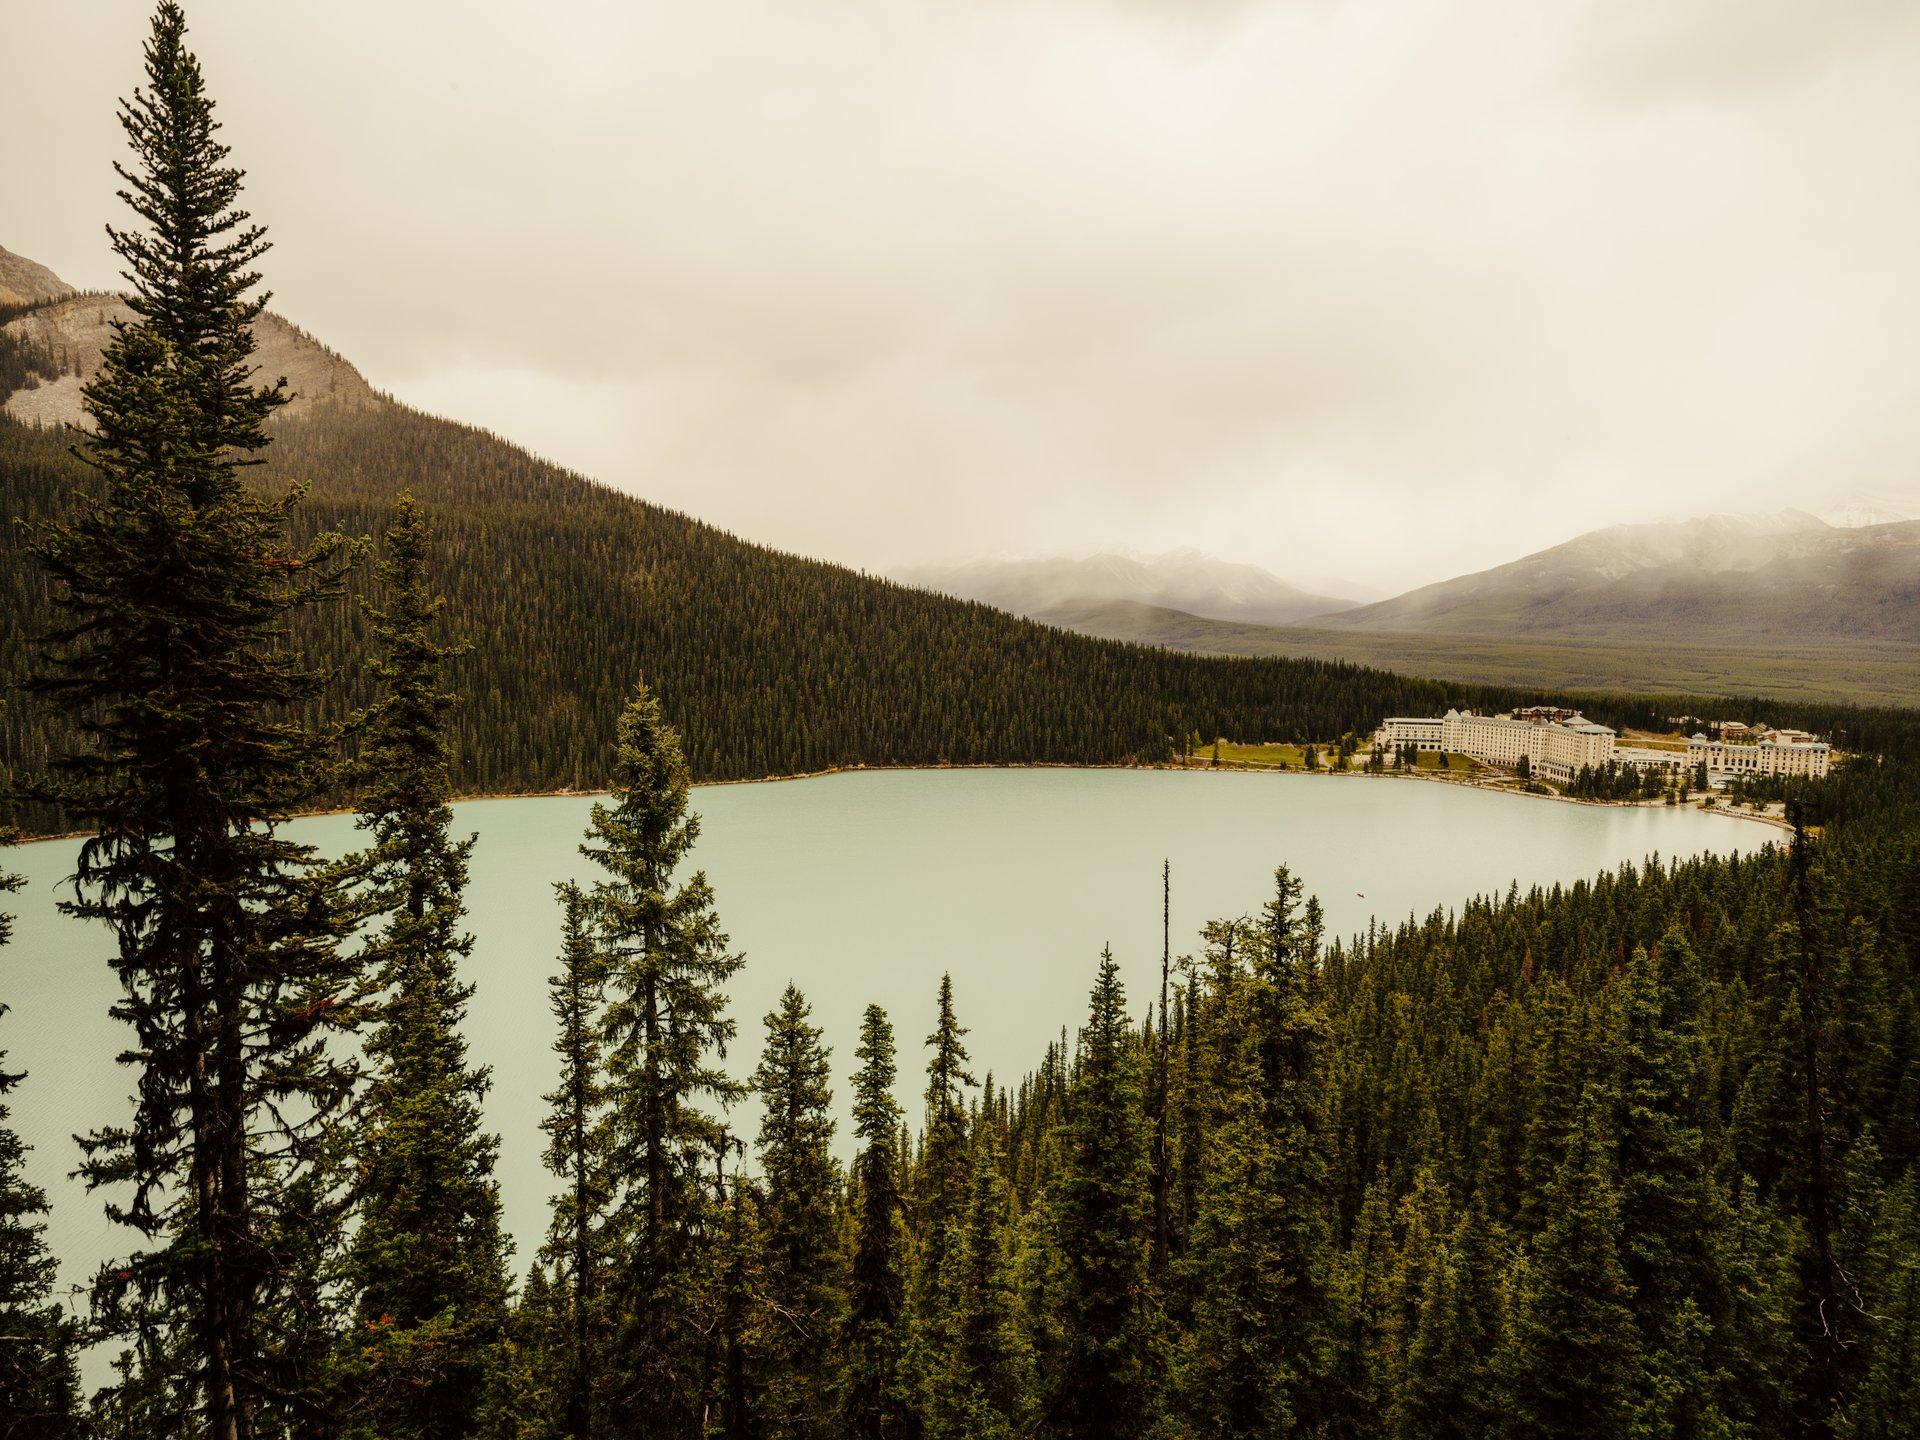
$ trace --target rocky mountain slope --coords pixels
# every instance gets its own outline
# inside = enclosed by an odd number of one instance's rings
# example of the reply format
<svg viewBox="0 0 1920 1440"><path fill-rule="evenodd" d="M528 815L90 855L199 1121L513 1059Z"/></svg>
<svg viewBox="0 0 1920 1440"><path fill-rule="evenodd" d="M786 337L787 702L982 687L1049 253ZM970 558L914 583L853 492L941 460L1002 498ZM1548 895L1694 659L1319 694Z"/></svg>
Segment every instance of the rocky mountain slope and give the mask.
<svg viewBox="0 0 1920 1440"><path fill-rule="evenodd" d="M45 266L0 247L0 307L9 308L43 303L73 295L73 289Z"/></svg>
<svg viewBox="0 0 1920 1440"><path fill-rule="evenodd" d="M1082 558L1054 557L913 567L895 571L896 580L1035 618L1115 603L1147 606L1236 623L1285 624L1351 607L1354 601L1307 592L1256 566L1225 561L1190 550L1143 557L1103 554Z"/></svg>
<svg viewBox="0 0 1920 1440"><path fill-rule="evenodd" d="M77 293L47 268L0 249L0 304L29 307L0 324L0 333L38 363L40 373L3 399L4 413L27 424L43 426L80 425L85 419L79 390L98 368L103 350L111 338L111 322L131 315L121 297L102 293ZM286 409L293 414L314 406L366 407L384 403L353 365L277 314L267 312L256 325L256 363L263 381L285 376L294 398ZM9 290L21 298L7 302Z"/></svg>

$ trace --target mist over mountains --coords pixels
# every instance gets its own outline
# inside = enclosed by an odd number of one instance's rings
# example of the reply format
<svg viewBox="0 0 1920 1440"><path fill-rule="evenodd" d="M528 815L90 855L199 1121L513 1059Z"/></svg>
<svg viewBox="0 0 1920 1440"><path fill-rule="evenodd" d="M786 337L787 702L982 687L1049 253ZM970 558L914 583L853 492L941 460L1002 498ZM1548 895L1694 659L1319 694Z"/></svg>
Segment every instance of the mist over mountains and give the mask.
<svg viewBox="0 0 1920 1440"><path fill-rule="evenodd" d="M1191 549L1156 555L1134 556L1106 553L1079 558L1057 557L977 561L903 568L893 573L899 581L1035 618L1078 607L1116 602L1150 605L1206 618L1240 623L1285 624L1353 607L1356 599L1309 592L1257 566L1224 561Z"/></svg>
<svg viewBox="0 0 1920 1440"><path fill-rule="evenodd" d="M1400 597L1321 618L1320 623L1336 627L1434 634L1742 642L1773 637L1796 640L1821 637L1891 640L1920 644L1920 522L1906 521L1841 528L1802 511L1767 516L1710 516L1672 523L1611 526L1492 569L1416 589Z"/></svg>
<svg viewBox="0 0 1920 1440"><path fill-rule="evenodd" d="M896 572L905 581L1089 633L1188 648L1209 648L1209 640L1242 654L1249 634L1190 624L1195 619L1239 626L1305 626L1336 631L1584 642L1682 642L1703 645L1832 639L1920 644L1920 522L1901 518L1891 504L1859 502L1834 511L1837 524L1798 509L1770 515L1723 515L1607 527L1501 565L1363 605L1303 590L1255 566L1230 564L1189 550L1149 558L1106 555L929 566ZM1255 653L1273 653L1269 636Z"/></svg>
<svg viewBox="0 0 1920 1440"><path fill-rule="evenodd" d="M1855 528L1920 519L1920 494L1873 490L1850 492L1831 501L1819 511L1819 517L1830 525L1843 528Z"/></svg>

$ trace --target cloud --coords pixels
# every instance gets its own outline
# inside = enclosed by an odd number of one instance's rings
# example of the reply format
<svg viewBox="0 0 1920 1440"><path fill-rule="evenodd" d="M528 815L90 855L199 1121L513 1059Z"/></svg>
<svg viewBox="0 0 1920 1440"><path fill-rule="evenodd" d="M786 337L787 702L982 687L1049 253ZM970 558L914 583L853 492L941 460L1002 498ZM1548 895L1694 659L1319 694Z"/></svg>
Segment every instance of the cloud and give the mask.
<svg viewBox="0 0 1920 1440"><path fill-rule="evenodd" d="M1620 0L1589 10L1579 58L1587 76L1601 88L1628 97L1664 96L1683 100L1708 93L1797 82L1890 38L1898 41L1911 22L1911 7L1902 0L1849 0L1813 7L1800 0L1691 0L1682 6L1655 0Z"/></svg>
<svg viewBox="0 0 1920 1440"><path fill-rule="evenodd" d="M486 424L567 462L758 539L867 566L969 553L1199 546L1236 558L1404 585L1499 561L1597 524L1689 509L1761 509L1820 493L1905 484L1920 433L1908 396L1920 351L1920 160L1912 152L1920 15L1900 6L1542 4L1535 0L1281 0L1189 7L1140 0L717 0L701 6L480 2L458 12L420 0L284 8L198 0L190 16L258 213L274 227L277 303L406 399ZM0 98L0 129L45 136L11 185L0 241L91 284L103 281L112 98L131 81L144 5L127 2L25 16L22 52L40 56Z"/></svg>

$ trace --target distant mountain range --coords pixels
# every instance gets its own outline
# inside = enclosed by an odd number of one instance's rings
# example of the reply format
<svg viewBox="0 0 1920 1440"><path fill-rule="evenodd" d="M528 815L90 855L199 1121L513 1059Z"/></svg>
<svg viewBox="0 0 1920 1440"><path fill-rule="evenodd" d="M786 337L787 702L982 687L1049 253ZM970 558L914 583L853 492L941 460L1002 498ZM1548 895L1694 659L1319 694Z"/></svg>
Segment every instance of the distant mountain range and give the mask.
<svg viewBox="0 0 1920 1440"><path fill-rule="evenodd" d="M1307 627L1331 631L1611 644L1664 643L1730 647L1829 640L1920 645L1920 521L1901 518L1887 501L1860 497L1834 513L1839 525L1795 509L1767 516L1716 516L1605 528L1497 567L1362 605L1305 591L1255 566L1232 564L1189 551L1139 559L1112 555L932 566L897 573L905 581L1092 634L1195 649L1224 648L1233 653L1280 653L1273 638L1193 621L1222 622L1234 627Z"/></svg>
<svg viewBox="0 0 1920 1440"><path fill-rule="evenodd" d="M1604 529L1493 569L1417 589L1393 599L1282 624L1237 623L1132 598L1071 600L1030 612L1036 619L1092 636L1208 654L1343 659L1413 674L1508 685L1756 695L1920 706L1920 521L1866 521L1844 528L1796 511L1768 517L1715 517Z"/></svg>
<svg viewBox="0 0 1920 1440"><path fill-rule="evenodd" d="M1214 620L1251 624L1284 625L1354 607L1357 599L1314 593L1291 584L1258 566L1223 561L1191 549L1150 556L1099 554L1083 558L1054 557L910 567L894 572L901 582L1036 618L1116 603L1149 606Z"/></svg>
<svg viewBox="0 0 1920 1440"><path fill-rule="evenodd" d="M1677 522L1609 527L1489 570L1422 587L1399 597L1317 619L1324 626L1415 634L1737 644L1770 639L1888 640L1920 645L1920 521L1840 528L1797 510L1766 517L1713 516Z"/></svg>

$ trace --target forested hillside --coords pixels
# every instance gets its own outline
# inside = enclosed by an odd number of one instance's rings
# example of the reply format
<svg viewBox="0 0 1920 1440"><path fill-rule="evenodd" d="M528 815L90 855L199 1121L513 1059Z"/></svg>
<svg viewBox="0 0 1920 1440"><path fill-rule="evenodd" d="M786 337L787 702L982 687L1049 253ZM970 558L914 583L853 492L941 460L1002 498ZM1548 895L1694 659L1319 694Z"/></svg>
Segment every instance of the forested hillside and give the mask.
<svg viewBox="0 0 1920 1440"><path fill-rule="evenodd" d="M471 650L457 665L457 786L469 793L597 786L611 739L611 721L634 677L644 674L683 733L689 760L699 778L746 778L850 765L1128 761L1166 756L1170 738L1192 734L1308 740L1368 729L1387 713L1435 713L1450 704L1508 705L1536 697L1532 690L1423 681L1328 661L1216 659L1087 639L959 601L763 548L578 477L476 429L388 406L318 407L273 421L266 463L248 472L256 484L311 484L297 522L307 529L376 534L401 489L417 495L443 539L442 583ZM66 434L0 421L0 509L29 526L64 508L69 492L92 482ZM22 551L22 526L0 532L0 682L13 697L28 665L28 638L51 614L48 584ZM311 625L318 657L348 679L333 709L365 697L360 660L366 638L352 607L333 607ZM51 719L17 698L5 713L0 759L31 774L51 752ZM1715 714L1712 702L1591 696L1580 703L1614 722L1644 723L1683 708ZM1872 713L1780 708L1774 713L1865 740L1883 720Z"/></svg>

